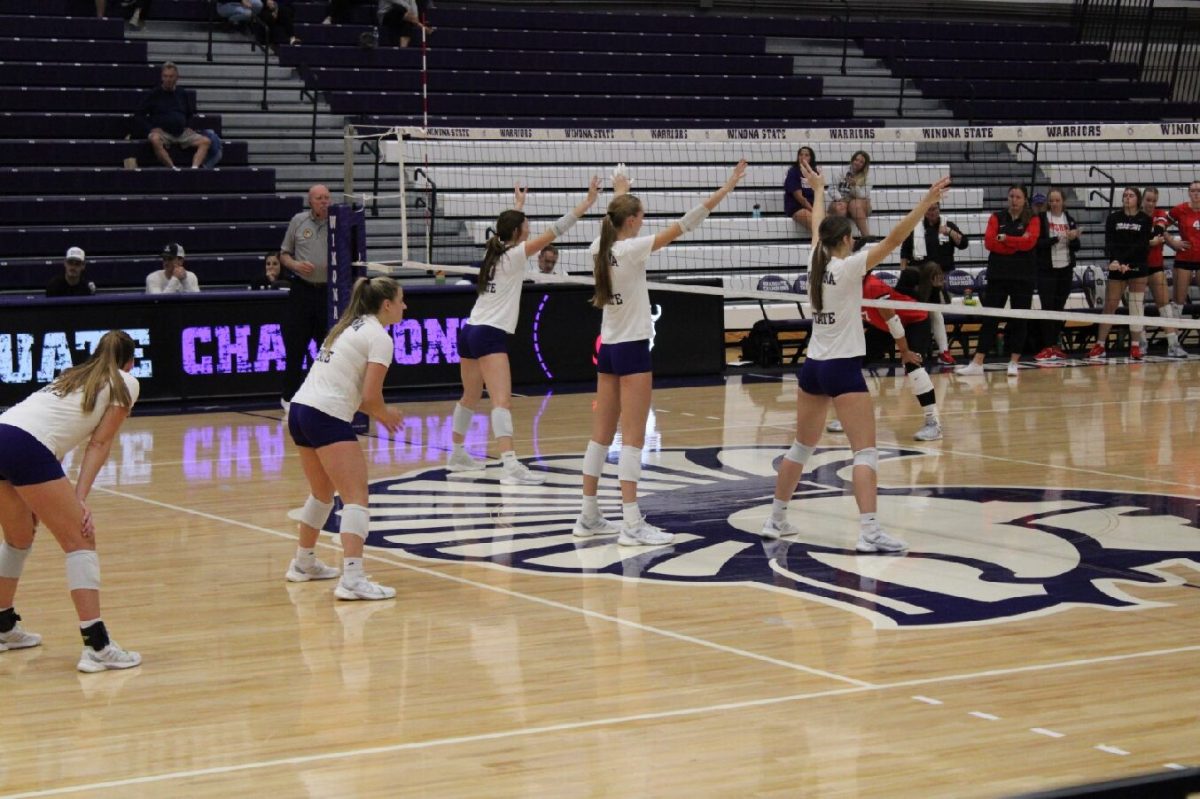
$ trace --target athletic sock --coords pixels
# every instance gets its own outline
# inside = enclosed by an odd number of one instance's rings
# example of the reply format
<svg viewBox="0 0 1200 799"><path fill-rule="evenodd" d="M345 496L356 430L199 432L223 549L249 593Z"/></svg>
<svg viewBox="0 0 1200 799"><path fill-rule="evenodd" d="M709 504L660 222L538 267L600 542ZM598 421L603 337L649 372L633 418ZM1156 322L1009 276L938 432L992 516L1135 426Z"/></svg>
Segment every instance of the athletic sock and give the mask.
<svg viewBox="0 0 1200 799"><path fill-rule="evenodd" d="M636 501L632 503L623 503L622 508L622 512L623 520L626 525L631 527L639 523L642 518L639 507Z"/></svg>
<svg viewBox="0 0 1200 799"><path fill-rule="evenodd" d="M786 517L786 513L788 506L788 501L776 499L773 499L771 517L773 521L781 521Z"/></svg>
<svg viewBox="0 0 1200 799"><path fill-rule="evenodd" d="M315 548L306 548L297 546L296 559L297 565L304 567L311 566L314 562L316 558L315 552Z"/></svg>
<svg viewBox="0 0 1200 799"><path fill-rule="evenodd" d="M593 520L597 518L601 515L599 509L598 496L592 495L593 496L583 495L582 511L583 515L587 520Z"/></svg>

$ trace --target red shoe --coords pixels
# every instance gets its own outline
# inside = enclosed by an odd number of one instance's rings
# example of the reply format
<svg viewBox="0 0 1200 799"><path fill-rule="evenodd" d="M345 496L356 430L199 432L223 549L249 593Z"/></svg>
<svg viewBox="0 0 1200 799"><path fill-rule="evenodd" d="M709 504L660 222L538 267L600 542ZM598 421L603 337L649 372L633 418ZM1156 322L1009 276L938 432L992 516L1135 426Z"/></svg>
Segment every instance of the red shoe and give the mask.
<svg viewBox="0 0 1200 799"><path fill-rule="evenodd" d="M1052 347L1047 347L1037 353L1034 360L1041 362L1055 360L1057 356Z"/></svg>
<svg viewBox="0 0 1200 799"><path fill-rule="evenodd" d="M1061 348L1057 347L1052 347L1053 352L1057 358L1063 360L1067 360L1068 356Z"/></svg>
<svg viewBox="0 0 1200 799"><path fill-rule="evenodd" d="M1095 344L1087 351L1086 359L1090 361L1102 361L1106 359L1106 352L1104 347L1099 344Z"/></svg>
<svg viewBox="0 0 1200 799"><path fill-rule="evenodd" d="M1130 360L1141 361L1143 357L1142 349L1138 343L1132 343L1130 350Z"/></svg>
<svg viewBox="0 0 1200 799"><path fill-rule="evenodd" d="M938 354L937 361L943 365L952 366L956 365L956 361L953 355L947 350Z"/></svg>

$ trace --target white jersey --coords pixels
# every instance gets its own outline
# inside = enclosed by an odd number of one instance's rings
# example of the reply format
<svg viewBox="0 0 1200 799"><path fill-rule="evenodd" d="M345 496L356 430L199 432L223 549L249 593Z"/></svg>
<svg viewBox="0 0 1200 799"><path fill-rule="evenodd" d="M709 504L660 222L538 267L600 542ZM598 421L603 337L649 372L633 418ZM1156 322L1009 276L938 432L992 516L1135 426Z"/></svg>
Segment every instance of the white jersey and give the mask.
<svg viewBox="0 0 1200 799"><path fill-rule="evenodd" d="M866 270L868 247L846 258L832 258L829 262L822 283L822 311L814 314L813 334L807 349L807 357L820 361L865 356L865 340L862 315L862 283Z"/></svg>
<svg viewBox="0 0 1200 799"><path fill-rule="evenodd" d="M393 360L394 346L392 337L374 315L364 315L354 320L338 337L329 349L322 348L312 365L301 387L291 401L311 407L350 423L362 402L363 384L368 363L378 363L389 367Z"/></svg>
<svg viewBox="0 0 1200 799"><path fill-rule="evenodd" d="M601 343L610 344L651 339L653 335L653 324L646 275L646 264L652 251L654 235L616 241L611 248L611 267L612 297L602 312ZM589 251L593 261L599 247L599 239L592 242Z"/></svg>
<svg viewBox="0 0 1200 799"><path fill-rule="evenodd" d="M23 429L44 445L61 461L67 454L91 435L110 406L110 389L106 385L98 394L96 403L91 413L85 414L82 407L83 393L81 389L60 397L51 391L51 386L46 386L0 415L0 423ZM121 369L120 373L130 396L130 408L136 403L140 392L139 380Z"/></svg>
<svg viewBox="0 0 1200 799"><path fill-rule="evenodd" d="M521 243L507 250L497 260L492 278L487 284L483 293L478 296L468 322L473 325L487 325L501 329L510 334L514 333L518 320L522 286L529 258L525 253L525 244Z"/></svg>

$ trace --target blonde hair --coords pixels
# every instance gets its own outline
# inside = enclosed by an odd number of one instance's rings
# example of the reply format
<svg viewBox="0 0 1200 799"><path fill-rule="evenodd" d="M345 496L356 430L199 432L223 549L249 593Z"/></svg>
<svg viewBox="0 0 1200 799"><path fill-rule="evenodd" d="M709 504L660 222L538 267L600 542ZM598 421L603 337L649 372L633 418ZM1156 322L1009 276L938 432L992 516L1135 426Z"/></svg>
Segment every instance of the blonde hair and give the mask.
<svg viewBox="0 0 1200 799"><path fill-rule="evenodd" d="M833 256L832 253L852 231L851 222L846 216L825 216L818 229L818 243L813 255L809 278L809 292L812 308L817 314L823 311L823 279L829 263Z"/></svg>
<svg viewBox="0 0 1200 799"><path fill-rule="evenodd" d="M370 278L359 278L355 283L350 301L339 320L329 332L322 344L323 349L330 349L336 340L353 321L362 316L377 313L386 300L395 300L401 290L400 286L394 279L384 276Z"/></svg>
<svg viewBox="0 0 1200 799"><path fill-rule="evenodd" d="M127 333L121 330L111 330L101 337L92 354L84 363L66 370L51 384L50 389L56 396L63 397L82 389L82 409L85 414L90 414L95 408L101 392L107 387L109 391L109 404L127 407L131 406L131 398L127 387L120 373L125 364L129 363L134 357L135 343Z"/></svg>
<svg viewBox="0 0 1200 799"><path fill-rule="evenodd" d="M870 156L865 150L858 150L851 155L850 162L851 165L847 172L847 182L858 187L865 186L867 183L871 160ZM863 169L859 172L853 172L853 162L860 154L864 160Z"/></svg>
<svg viewBox="0 0 1200 799"><path fill-rule="evenodd" d="M602 222L597 253L594 257L595 292L591 302L595 307L603 309L612 298L611 251L620 229L628 218L635 216L642 210L642 204L635 195L626 194L615 198L611 201Z"/></svg>

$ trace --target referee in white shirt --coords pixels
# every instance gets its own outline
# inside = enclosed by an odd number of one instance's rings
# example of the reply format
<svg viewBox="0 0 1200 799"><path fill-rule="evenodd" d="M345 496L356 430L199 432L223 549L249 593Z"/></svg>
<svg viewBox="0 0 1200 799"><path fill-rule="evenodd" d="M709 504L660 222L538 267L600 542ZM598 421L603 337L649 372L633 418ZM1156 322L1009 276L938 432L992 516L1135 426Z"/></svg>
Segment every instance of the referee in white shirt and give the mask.
<svg viewBox="0 0 1200 799"><path fill-rule="evenodd" d="M284 339L287 357L282 397L285 409L302 382L302 365L310 340L322 341L328 332L327 285L328 275L328 215L331 199L329 190L324 185L313 185L308 192L309 210L298 213L291 219L280 250L281 263L291 274L291 289L289 295L289 306L284 326Z"/></svg>

